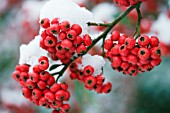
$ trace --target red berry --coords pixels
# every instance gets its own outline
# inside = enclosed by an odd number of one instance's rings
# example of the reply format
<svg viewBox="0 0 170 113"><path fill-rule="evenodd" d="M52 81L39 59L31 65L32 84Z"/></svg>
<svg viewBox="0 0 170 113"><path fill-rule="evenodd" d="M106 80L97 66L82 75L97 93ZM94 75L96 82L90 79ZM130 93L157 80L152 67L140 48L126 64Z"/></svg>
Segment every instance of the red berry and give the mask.
<svg viewBox="0 0 170 113"><path fill-rule="evenodd" d="M41 37L44 41L48 35L46 32L46 30L45 30L41 33Z"/></svg>
<svg viewBox="0 0 170 113"><path fill-rule="evenodd" d="M120 67L124 70L128 69L130 65L128 62L122 62L122 63Z"/></svg>
<svg viewBox="0 0 170 113"><path fill-rule="evenodd" d="M60 27L62 31L68 31L70 28L70 23L68 21L64 21L60 23Z"/></svg>
<svg viewBox="0 0 170 113"><path fill-rule="evenodd" d="M59 43L56 45L56 49L57 53L58 53L62 54L66 52L66 51L61 45L61 43Z"/></svg>
<svg viewBox="0 0 170 113"><path fill-rule="evenodd" d="M30 89L25 87L25 88L22 89L22 94L23 94L25 98L30 98L31 96L31 90Z"/></svg>
<svg viewBox="0 0 170 113"><path fill-rule="evenodd" d="M120 57L118 56L113 56L112 59L112 64L111 65L113 68L121 66L122 61Z"/></svg>
<svg viewBox="0 0 170 113"><path fill-rule="evenodd" d="M158 66L161 62L162 61L160 57L159 59L155 59L151 60L151 65L154 66Z"/></svg>
<svg viewBox="0 0 170 113"><path fill-rule="evenodd" d="M51 35L52 36L47 36L45 40L44 41L45 46L49 47L53 47L56 46L57 42L57 38L56 37Z"/></svg>
<svg viewBox="0 0 170 113"><path fill-rule="evenodd" d="M44 60L41 60L41 62L39 62L39 67L41 70L45 70L48 69L49 65L48 61Z"/></svg>
<svg viewBox="0 0 170 113"><path fill-rule="evenodd" d="M70 109L70 105L68 104L63 104L61 107L61 108L64 112L68 112Z"/></svg>
<svg viewBox="0 0 170 113"><path fill-rule="evenodd" d="M46 31L46 32L48 35L57 34L60 32L60 28L58 24L53 24L53 25L47 28Z"/></svg>
<svg viewBox="0 0 170 113"><path fill-rule="evenodd" d="M77 36L74 41L74 45L78 45L82 43L83 42L83 38L81 36Z"/></svg>
<svg viewBox="0 0 170 113"><path fill-rule="evenodd" d="M89 65L85 67L83 71L83 74L86 76L92 75L94 71L94 68L91 66Z"/></svg>
<svg viewBox="0 0 170 113"><path fill-rule="evenodd" d="M52 104L54 107L55 108L60 108L62 104L62 103L63 102L59 101L56 100L52 102ZM58 112L54 112L55 113L60 113ZM52 113L53 113L53 112L52 112Z"/></svg>
<svg viewBox="0 0 170 113"><path fill-rule="evenodd" d="M37 89L33 89L32 94L35 99L39 99L43 96L41 95L43 94L41 90L36 88Z"/></svg>
<svg viewBox="0 0 170 113"><path fill-rule="evenodd" d="M104 44L104 48L107 50L110 50L113 44L112 40L111 39L107 39Z"/></svg>
<svg viewBox="0 0 170 113"><path fill-rule="evenodd" d="M144 71L150 71L154 68L150 63L143 66L144 67Z"/></svg>
<svg viewBox="0 0 170 113"><path fill-rule="evenodd" d="M19 71L14 71L12 75L13 79L19 82L20 80L20 78L21 74L20 76L21 72Z"/></svg>
<svg viewBox="0 0 170 113"><path fill-rule="evenodd" d="M72 55L68 50L65 54L65 57L69 59L73 56Z"/></svg>
<svg viewBox="0 0 170 113"><path fill-rule="evenodd" d="M51 24L59 24L59 18L54 18L51 22Z"/></svg>
<svg viewBox="0 0 170 113"><path fill-rule="evenodd" d="M68 49L70 49L73 45L73 43L68 39L64 39L61 43L61 47Z"/></svg>
<svg viewBox="0 0 170 113"><path fill-rule="evenodd" d="M132 75L136 73L137 71L137 67L132 65L128 68L128 72Z"/></svg>
<svg viewBox="0 0 170 113"><path fill-rule="evenodd" d="M114 31L114 33L113 31L111 37L112 41L118 41L120 37L120 33L118 31Z"/></svg>
<svg viewBox="0 0 170 113"><path fill-rule="evenodd" d="M39 75L36 73L30 73L30 80L35 83L36 81L37 83L39 79Z"/></svg>
<svg viewBox="0 0 170 113"><path fill-rule="evenodd" d="M45 93L44 97L50 102L54 102L55 100L55 96L52 92L49 92Z"/></svg>
<svg viewBox="0 0 170 113"><path fill-rule="evenodd" d="M159 43L159 39L157 37L153 36L151 36L150 41L150 45L153 47L157 47Z"/></svg>
<svg viewBox="0 0 170 113"><path fill-rule="evenodd" d="M146 48L140 48L138 52L138 57L141 59L148 59L150 56L150 51Z"/></svg>
<svg viewBox="0 0 170 113"><path fill-rule="evenodd" d="M52 86L55 82L55 78L53 76L49 76L51 77L47 80L47 85L50 86Z"/></svg>
<svg viewBox="0 0 170 113"><path fill-rule="evenodd" d="M90 46L92 43L91 37L87 34L86 33L83 37L84 44L87 46Z"/></svg>
<svg viewBox="0 0 170 113"><path fill-rule="evenodd" d="M96 78L96 83L99 84L103 84L105 80L105 77L101 76L103 75L98 75Z"/></svg>
<svg viewBox="0 0 170 113"><path fill-rule="evenodd" d="M23 72L28 72L29 70L30 65L26 64L22 64L24 65L20 65L20 71Z"/></svg>
<svg viewBox="0 0 170 113"><path fill-rule="evenodd" d="M61 101L63 101L66 95L65 91L64 90L60 90L56 92L55 95L56 100Z"/></svg>
<svg viewBox="0 0 170 113"><path fill-rule="evenodd" d="M59 33L58 37L60 40L64 40L67 36L67 34L66 33L62 31L62 32Z"/></svg>
<svg viewBox="0 0 170 113"><path fill-rule="evenodd" d="M35 82L34 84L29 78L26 82L26 86L30 89L34 89L36 86Z"/></svg>
<svg viewBox="0 0 170 113"><path fill-rule="evenodd" d="M129 53L129 49L124 45L126 44L124 44L120 46L119 50L119 54L123 56L127 56Z"/></svg>
<svg viewBox="0 0 170 113"><path fill-rule="evenodd" d="M82 28L77 24L73 24L71 27L72 30L76 31L77 35L80 35L82 32Z"/></svg>
<svg viewBox="0 0 170 113"><path fill-rule="evenodd" d="M87 78L86 76L84 80L85 86L86 86L90 88L94 87L96 84L96 78L93 76L87 76Z"/></svg>
<svg viewBox="0 0 170 113"><path fill-rule="evenodd" d="M145 35L141 35L143 36L139 37L138 42L139 45L143 47L148 46L150 41L149 37Z"/></svg>
<svg viewBox="0 0 170 113"><path fill-rule="evenodd" d="M119 51L120 45L117 44L113 46L111 50L112 55L118 55L119 53Z"/></svg>
<svg viewBox="0 0 170 113"><path fill-rule="evenodd" d="M76 63L72 63L69 68L71 68L69 69L73 72L76 72L78 69L78 67Z"/></svg>
<svg viewBox="0 0 170 113"><path fill-rule="evenodd" d="M38 88L41 89L45 89L47 85L44 81L38 81L37 84Z"/></svg>
<svg viewBox="0 0 170 113"><path fill-rule="evenodd" d="M47 48L48 47L44 44L44 40L46 39L42 39L41 37L40 42L39 44L41 48L46 50Z"/></svg>
<svg viewBox="0 0 170 113"><path fill-rule="evenodd" d="M107 83L103 86L102 91L104 93L109 93L110 92L112 88L112 84L109 82Z"/></svg>
<svg viewBox="0 0 170 113"><path fill-rule="evenodd" d="M44 18L40 21L40 25L44 28L48 28L50 25L50 20L48 18Z"/></svg>
<svg viewBox="0 0 170 113"><path fill-rule="evenodd" d="M39 67L39 65L35 65L33 68L33 72L36 73L40 73L42 71Z"/></svg>
<svg viewBox="0 0 170 113"><path fill-rule="evenodd" d="M54 84L50 87L50 91L53 91L51 92L56 93L59 89L60 91L60 85L56 83Z"/></svg>
<svg viewBox="0 0 170 113"><path fill-rule="evenodd" d="M133 64L137 64L138 63L138 59L137 56L131 54L130 53L127 57L129 63Z"/></svg>
<svg viewBox="0 0 170 113"><path fill-rule="evenodd" d="M45 61L49 62L48 58L45 56L41 56L38 60L39 64L42 60L47 60Z"/></svg>
<svg viewBox="0 0 170 113"><path fill-rule="evenodd" d="M65 94L64 101L68 101L70 97L70 92L66 91L65 90Z"/></svg>
<svg viewBox="0 0 170 113"><path fill-rule="evenodd" d="M84 44L79 45L76 49L76 52L79 54L81 54L85 52L87 48L86 47Z"/></svg>
<svg viewBox="0 0 170 113"><path fill-rule="evenodd" d="M72 72L70 75L70 78L73 79L77 79L78 75L76 73Z"/></svg>
<svg viewBox="0 0 170 113"><path fill-rule="evenodd" d="M50 77L50 76L49 72L45 71L42 71L40 74L40 79L44 81L47 81Z"/></svg>
<svg viewBox="0 0 170 113"><path fill-rule="evenodd" d="M20 75L20 79L25 82L27 82L25 81L29 78L29 74L26 72L22 72Z"/></svg>
<svg viewBox="0 0 170 113"><path fill-rule="evenodd" d="M128 37L126 35L122 35L122 37L121 35L118 41L118 44L124 44L125 43L125 39Z"/></svg>
<svg viewBox="0 0 170 113"><path fill-rule="evenodd" d="M128 37L130 38L126 38L125 40L125 44L128 49L133 49L135 47L136 41L134 38Z"/></svg>
<svg viewBox="0 0 170 113"><path fill-rule="evenodd" d="M139 59L139 62L144 65L144 64L148 64L150 61L151 60L145 59Z"/></svg>
<svg viewBox="0 0 170 113"><path fill-rule="evenodd" d="M68 89L68 85L64 83L62 83L61 85L60 83L61 90L63 90L67 91Z"/></svg>
<svg viewBox="0 0 170 113"><path fill-rule="evenodd" d="M161 55L161 51L158 47L155 47L151 48L150 52L151 50L151 57L154 59L159 59Z"/></svg>
<svg viewBox="0 0 170 113"><path fill-rule="evenodd" d="M72 30L69 30L67 33L67 38L71 40L75 40L77 36L77 35L76 31Z"/></svg>
<svg viewBox="0 0 170 113"><path fill-rule="evenodd" d="M100 84L96 84L94 87L94 90L98 93L102 93L102 87L104 87Z"/></svg>
<svg viewBox="0 0 170 113"><path fill-rule="evenodd" d="M129 52L134 55L138 55L139 48L137 47L134 48Z"/></svg>
<svg viewBox="0 0 170 113"><path fill-rule="evenodd" d="M42 106L47 106L48 105L48 101L43 97L39 99L39 105Z"/></svg>

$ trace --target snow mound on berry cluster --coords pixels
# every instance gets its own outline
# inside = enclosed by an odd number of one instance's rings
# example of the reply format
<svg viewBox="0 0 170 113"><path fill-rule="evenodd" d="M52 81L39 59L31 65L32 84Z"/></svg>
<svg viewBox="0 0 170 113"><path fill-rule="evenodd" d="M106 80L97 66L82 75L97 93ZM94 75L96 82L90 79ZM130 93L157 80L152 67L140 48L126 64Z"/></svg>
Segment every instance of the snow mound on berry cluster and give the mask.
<svg viewBox="0 0 170 113"><path fill-rule="evenodd" d="M71 0L78 4L83 4L87 2L87 0Z"/></svg>
<svg viewBox="0 0 170 113"><path fill-rule="evenodd" d="M41 36L36 36L34 40L33 40L27 45L24 44L20 46L20 55L19 64L25 64L25 63L30 65L34 65L38 63L38 58L39 58L44 55L47 56L47 52L40 47L39 44L39 43Z"/></svg>
<svg viewBox="0 0 170 113"><path fill-rule="evenodd" d="M79 70L83 70L86 66L91 65L94 69L93 77L94 76L96 76L102 73L102 68L105 64L105 59L104 61L103 57L96 55L93 56L89 54L87 54L83 56L82 59L82 64L79 64L78 67Z"/></svg>
<svg viewBox="0 0 170 113"><path fill-rule="evenodd" d="M114 19L114 15L118 13L118 9L117 8L112 5L114 4L108 3L102 3L96 6L92 9L92 13L93 13L95 17L102 21L109 22L110 22Z"/></svg>
<svg viewBox="0 0 170 113"><path fill-rule="evenodd" d="M82 27L83 31L82 30L82 35L88 33L88 29L87 22L92 21L94 22L94 19L93 14L86 9L79 6L77 4L70 0L51 0L47 2L41 10L40 16L40 20L44 18L49 18L51 20L56 17L60 18L61 23L62 21L66 21L66 20L70 22L72 24L78 24ZM41 27L40 33L41 33L43 29Z"/></svg>
<svg viewBox="0 0 170 113"><path fill-rule="evenodd" d="M158 17L157 21L155 21L152 27L152 31L158 33L157 36L160 40L161 41L165 43L166 44L170 44L170 35L168 34L170 34L169 30L170 32L169 28L170 24L170 20L166 14L164 13L162 14L160 14L159 19Z"/></svg>

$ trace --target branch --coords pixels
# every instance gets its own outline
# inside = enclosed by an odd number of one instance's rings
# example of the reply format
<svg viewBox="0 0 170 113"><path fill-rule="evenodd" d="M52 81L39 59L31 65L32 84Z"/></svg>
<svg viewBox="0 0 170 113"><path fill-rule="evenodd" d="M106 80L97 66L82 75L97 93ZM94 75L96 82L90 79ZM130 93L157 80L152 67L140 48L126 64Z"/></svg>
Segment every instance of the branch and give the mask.
<svg viewBox="0 0 170 113"><path fill-rule="evenodd" d="M86 24L89 26L98 26L109 27L110 26L109 22L108 24L103 23L99 23L89 22Z"/></svg>
<svg viewBox="0 0 170 113"><path fill-rule="evenodd" d="M87 47L86 53L85 51L83 54L79 54L78 56L73 58L73 59L70 60L70 63L66 64L62 70L60 71L59 75L56 80L57 83L58 80L64 73L71 63L77 59L77 58L81 57L87 53L94 45L104 37L108 36L107 35L116 24L118 23L126 16L134 9L140 6L141 2L137 3L136 5L129 7L126 11L122 13L112 22L111 22L107 28L100 36L93 40L93 42L91 46ZM50 75L55 75L55 73L54 73Z"/></svg>
<svg viewBox="0 0 170 113"><path fill-rule="evenodd" d="M134 38L137 39L141 34L140 30L140 26L142 18L142 17L140 9L140 4L137 8L136 6L136 10L138 15L138 22L137 23L135 32L133 36L135 36L136 34L138 35Z"/></svg>

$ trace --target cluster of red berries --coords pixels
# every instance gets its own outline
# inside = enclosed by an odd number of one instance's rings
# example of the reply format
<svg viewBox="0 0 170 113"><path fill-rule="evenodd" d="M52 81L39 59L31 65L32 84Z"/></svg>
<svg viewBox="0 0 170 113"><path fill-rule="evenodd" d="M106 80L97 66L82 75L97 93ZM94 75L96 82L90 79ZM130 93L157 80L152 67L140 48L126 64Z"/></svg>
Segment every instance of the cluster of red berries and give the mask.
<svg viewBox="0 0 170 113"><path fill-rule="evenodd" d="M62 102L68 101L70 97L70 93L66 90L68 90L68 85L63 83L61 84L55 83L55 79L52 75L51 76L47 70L49 66L49 62L47 57L43 56L38 59L39 64L34 66L33 68L33 72L29 72L29 70L30 66L25 64L21 65L17 65L15 70L12 75L14 79L18 82L19 82L22 87L22 92L25 98L32 102L37 106L43 106L43 107L55 109L53 112L54 113L65 113L69 111L70 107L70 105Z"/></svg>
<svg viewBox="0 0 170 113"><path fill-rule="evenodd" d="M98 93L108 93L110 92L112 88L112 84L109 82L108 82L105 84L104 85L105 77L101 75L93 76L91 75L94 73L94 69L93 67L89 65L84 68L83 70L79 70L77 65L76 63L72 63L70 66L70 72L71 70L70 78L73 79L77 79L83 83L84 83L86 89L91 90L93 90L97 92Z"/></svg>
<svg viewBox="0 0 170 113"><path fill-rule="evenodd" d="M138 2L142 2L147 0L113 0L113 2L114 2L121 6L125 6L128 7L128 6L137 4Z"/></svg>
<svg viewBox="0 0 170 113"><path fill-rule="evenodd" d="M128 74L134 76L135 76L140 72L150 71L155 67L153 66L158 66L161 62L161 51L158 46L159 45L159 41L157 37L153 36L152 35L150 39L148 36L144 35L142 35L139 37L137 43L136 40L134 38L130 37L128 37L125 35L120 36L120 34L118 31L114 31L111 36L110 38L105 41L104 48L107 50L106 55L106 56L112 63L111 65L113 69L120 71L118 72L123 72L124 74Z"/></svg>
<svg viewBox="0 0 170 113"><path fill-rule="evenodd" d="M91 37L87 34L86 34L82 37L80 36L82 32L82 27L77 24L69 25L71 24L67 21L59 22L59 18L54 18L50 24L50 20L47 18L45 18L40 21L40 25L45 29L42 33L41 36L40 46L44 49L48 51L50 55L53 60L61 60L62 63L66 64L70 62L70 60L74 54L74 53L81 54L85 52L87 48L88 45L89 47L92 43Z"/></svg>

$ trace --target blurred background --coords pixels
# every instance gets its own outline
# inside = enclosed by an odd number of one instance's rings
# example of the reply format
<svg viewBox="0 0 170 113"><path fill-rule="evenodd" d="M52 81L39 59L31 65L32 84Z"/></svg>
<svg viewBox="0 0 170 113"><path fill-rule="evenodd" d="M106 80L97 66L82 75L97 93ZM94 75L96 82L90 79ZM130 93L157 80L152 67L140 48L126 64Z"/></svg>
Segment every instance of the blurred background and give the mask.
<svg viewBox="0 0 170 113"><path fill-rule="evenodd" d="M105 67L104 71L104 75L108 80L112 82L113 86L111 93L104 95L99 95L91 91L87 91L82 84L77 81L70 81L70 79L66 77L65 79L69 82L71 94L71 98L70 102L72 107L71 113L170 113L170 8L170 0L146 0L148 1L143 3L141 9L143 17L141 25L141 32L149 35L156 34L159 38L161 40L160 45L163 55L163 61L160 66L156 67L153 71L141 74L136 77L132 77L124 75L112 70L109 63ZM15 66L18 62L19 58L19 47L22 43L27 44L31 40L38 34L39 28L39 17L40 9L47 0L0 0L0 113L50 113L50 110L35 106L29 102L22 96L20 86L12 79L11 74L14 70ZM85 7L91 11L99 19L104 22L110 22L123 11L127 8L119 7L112 3L112 0L72 0L82 7ZM134 10L116 26L113 30L118 30L123 33L130 35L132 35L134 31L137 20L137 14L135 10ZM92 29L94 33L106 29L101 27L94 27Z"/></svg>

